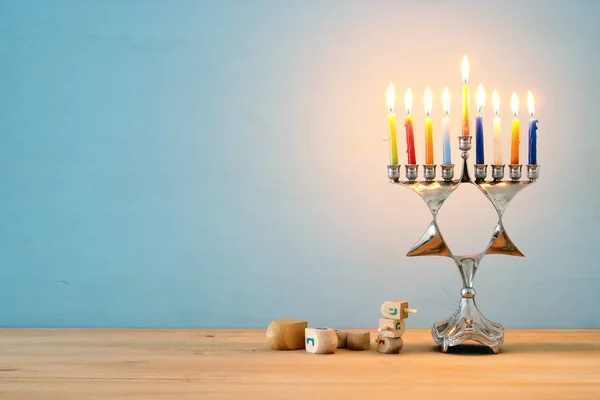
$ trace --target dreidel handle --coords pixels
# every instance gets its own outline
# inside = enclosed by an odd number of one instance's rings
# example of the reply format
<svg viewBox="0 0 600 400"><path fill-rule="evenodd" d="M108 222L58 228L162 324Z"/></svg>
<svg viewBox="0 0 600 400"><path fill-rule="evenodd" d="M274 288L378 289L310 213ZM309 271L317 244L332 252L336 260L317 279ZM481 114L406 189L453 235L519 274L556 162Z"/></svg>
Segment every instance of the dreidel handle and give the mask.
<svg viewBox="0 0 600 400"><path fill-rule="evenodd" d="M408 313L413 314L418 314L418 310L417 309L407 308L404 310Z"/></svg>

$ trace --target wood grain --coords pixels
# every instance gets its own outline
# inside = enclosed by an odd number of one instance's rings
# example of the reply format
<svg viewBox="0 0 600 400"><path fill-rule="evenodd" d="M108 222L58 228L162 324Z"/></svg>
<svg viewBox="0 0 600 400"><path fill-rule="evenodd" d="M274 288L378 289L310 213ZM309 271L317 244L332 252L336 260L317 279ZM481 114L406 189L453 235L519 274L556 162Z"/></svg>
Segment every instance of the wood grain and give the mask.
<svg viewBox="0 0 600 400"><path fill-rule="evenodd" d="M373 399L393 393L403 398L426 398L547 399L600 399L600 330L508 330L500 354L494 356L478 346L464 346L450 354L440 354L426 330L407 330L403 337L405 346L399 355L377 354L374 346L368 351L359 352L341 349L330 355L314 355L303 351L273 351L265 344L265 330L49 329L0 329L0 399L17 399L322 399Z"/></svg>

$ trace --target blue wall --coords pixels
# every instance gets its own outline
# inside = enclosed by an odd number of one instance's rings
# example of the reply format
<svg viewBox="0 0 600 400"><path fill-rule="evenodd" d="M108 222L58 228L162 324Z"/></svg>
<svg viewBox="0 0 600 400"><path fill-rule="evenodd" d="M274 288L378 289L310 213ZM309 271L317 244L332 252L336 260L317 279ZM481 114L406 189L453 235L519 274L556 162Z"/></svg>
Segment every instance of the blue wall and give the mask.
<svg viewBox="0 0 600 400"><path fill-rule="evenodd" d="M283 1L1 1L0 8L0 326L215 327L263 327L274 318L297 317L316 325L376 327L380 302L390 298L405 298L421 312L409 319L409 327L426 327L453 312L460 294L460 278L451 260L441 258L408 259L403 256L430 222L429 212L417 195L386 183L387 127L384 92L391 79L402 94L409 85L414 90L418 161L423 163L422 94L426 85L433 89L436 162L441 162L441 89L447 85L453 94L452 131L459 134L460 61L464 53L470 55L472 88L481 80L489 91L496 87L501 95L506 160L509 156L510 92L521 94L521 117L526 127L525 91L532 89L537 95L541 181L518 196L505 215L505 226L527 258L486 257L477 277L478 303L487 316L510 327L600 327L600 271L595 250L600 211L597 159L600 152L600 24L600 2L588 1ZM491 206L471 187L461 188L441 210L440 225L455 251L478 252L486 243L496 220ZM488 97L486 150L491 159L491 103ZM460 158L453 138L455 164ZM520 153L526 154L525 132Z"/></svg>

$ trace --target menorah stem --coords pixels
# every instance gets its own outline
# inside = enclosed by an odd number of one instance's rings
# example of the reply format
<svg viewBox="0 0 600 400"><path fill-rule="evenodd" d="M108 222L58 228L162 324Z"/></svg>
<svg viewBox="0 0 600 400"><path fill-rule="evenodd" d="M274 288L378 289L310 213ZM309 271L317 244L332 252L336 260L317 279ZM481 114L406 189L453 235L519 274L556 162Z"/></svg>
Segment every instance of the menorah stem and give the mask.
<svg viewBox="0 0 600 400"><path fill-rule="evenodd" d="M481 255L472 255L468 256L453 256L462 278L463 286L461 293L461 299L458 308L453 315L446 320L435 323L432 328L432 335L437 344L441 346L443 352L447 351L449 347L457 345L467 340L473 340L489 347L496 353L499 351L499 347L504 338L504 331L502 325L493 322L484 317L477 307L475 300L475 290L473 287L474 278L481 259Z"/></svg>
<svg viewBox="0 0 600 400"><path fill-rule="evenodd" d="M455 260L459 269L463 283L463 289L471 289L474 291L473 286L474 277L480 261L480 257L474 256L468 256L466 257L456 257ZM469 297L475 297L473 292L473 296ZM463 295L464 298L464 292Z"/></svg>

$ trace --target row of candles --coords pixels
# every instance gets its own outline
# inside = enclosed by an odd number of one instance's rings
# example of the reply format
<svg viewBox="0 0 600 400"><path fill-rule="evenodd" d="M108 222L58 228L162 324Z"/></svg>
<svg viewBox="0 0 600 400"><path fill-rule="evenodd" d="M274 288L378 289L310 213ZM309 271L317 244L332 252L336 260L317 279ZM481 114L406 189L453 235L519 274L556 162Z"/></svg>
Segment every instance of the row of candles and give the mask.
<svg viewBox="0 0 600 400"><path fill-rule="evenodd" d="M483 120L481 113L485 103L485 91L482 84L479 84L477 91L477 107L475 143L476 151L476 164L485 164L484 149ZM390 83L387 93L388 118L390 127L389 135L390 151L390 164L398 165L398 158L396 134L396 120L394 112L395 92L392 82ZM468 84L469 62L465 55L462 62L463 88L462 117L462 136L470 136L470 89ZM431 165L434 163L432 121L430 116L432 105L432 97L431 90L427 87L424 98L426 116L425 123L425 164ZM537 126L538 120L534 118L534 97L530 90L527 95L528 109L531 117L528 128L529 142L528 160L530 165L537 165ZM492 99L495 116L493 120L494 142L494 164L502 165L502 140L501 123L499 115L500 98L498 92L494 89ZM519 164L520 126L520 122L517 117L519 105L519 99L516 93L513 93L511 99L512 112L514 117L511 128L511 164ZM410 112L412 108L412 91L408 89L405 96L405 106L407 114L405 120L408 164L416 164L413 122ZM450 94L447 87L443 92L444 117L442 118L443 134L443 165L451 165L451 152L449 122L449 114Z"/></svg>

